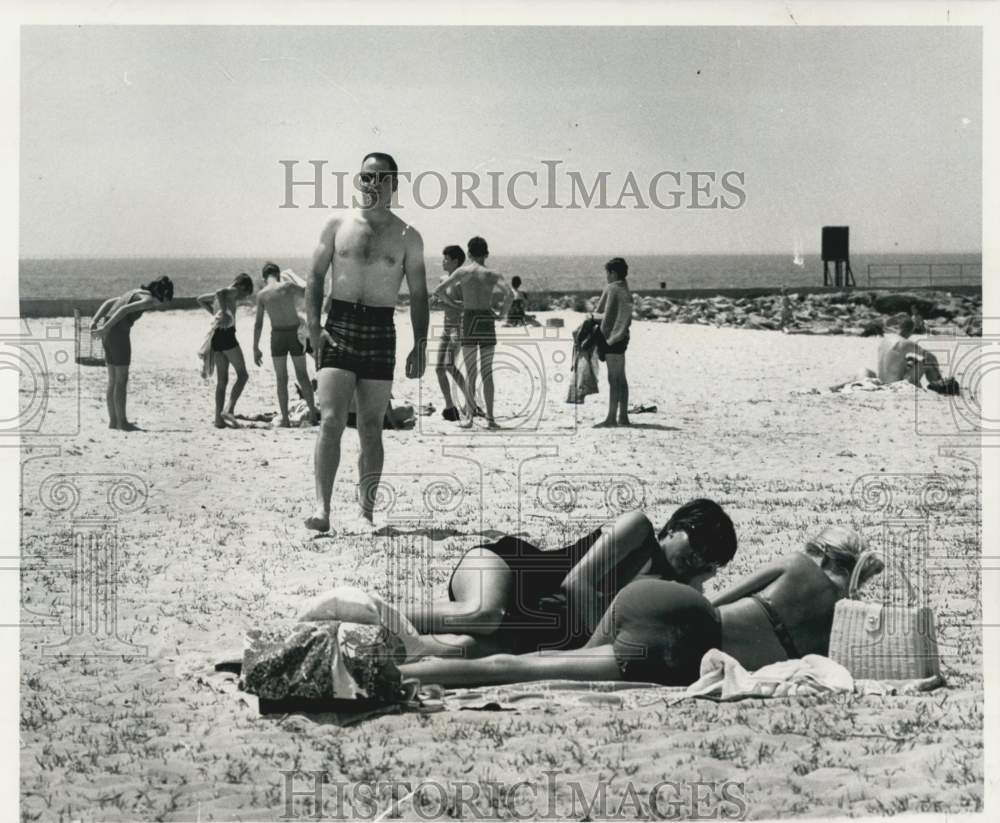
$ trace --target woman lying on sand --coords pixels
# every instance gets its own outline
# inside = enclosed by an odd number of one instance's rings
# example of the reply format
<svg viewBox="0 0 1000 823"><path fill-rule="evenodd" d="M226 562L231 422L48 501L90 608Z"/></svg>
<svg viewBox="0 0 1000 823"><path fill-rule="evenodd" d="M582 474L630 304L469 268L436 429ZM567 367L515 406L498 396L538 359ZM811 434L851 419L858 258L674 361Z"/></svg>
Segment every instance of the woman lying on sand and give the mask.
<svg viewBox="0 0 1000 823"><path fill-rule="evenodd" d="M164 276L143 287L133 289L118 297L105 301L93 316L90 329L92 335L102 340L108 372L108 383L106 399L109 416L109 428L126 431L134 431L138 428L127 419L126 411L127 399L127 387L131 358L131 347L130 332L132 326L146 310L153 308L156 304L173 299L173 285L171 280ZM105 318L103 326L98 323Z"/></svg>
<svg viewBox="0 0 1000 823"><path fill-rule="evenodd" d="M658 532L642 511L625 514L565 547L545 552L514 536L470 549L458 562L448 585L449 600L404 612L419 633L427 655L459 654L467 658L500 652L526 653L541 650L580 648L588 641L613 598L630 582L641 577L660 582L675 581L697 590L734 556L737 544L733 523L717 503L700 498L681 506Z"/></svg>
<svg viewBox="0 0 1000 823"><path fill-rule="evenodd" d="M448 686L488 685L550 679L601 681L645 681L671 685L688 685L698 679L701 657L712 648L722 649L751 671L770 663L828 651L834 604L846 595L851 573L865 547L862 538L851 529L834 525L806 543L804 550L778 559L710 601L692 587L668 580L636 580L623 588L584 647L546 654L496 655L480 659L427 659L400 666L403 676ZM881 561L869 554L861 573L861 584L884 567Z"/></svg>

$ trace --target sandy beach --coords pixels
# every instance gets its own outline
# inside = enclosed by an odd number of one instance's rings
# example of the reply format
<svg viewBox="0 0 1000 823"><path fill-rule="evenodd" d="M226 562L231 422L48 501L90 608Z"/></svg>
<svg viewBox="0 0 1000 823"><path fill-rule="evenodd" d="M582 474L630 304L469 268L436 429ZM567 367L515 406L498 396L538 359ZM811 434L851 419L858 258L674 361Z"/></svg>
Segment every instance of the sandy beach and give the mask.
<svg viewBox="0 0 1000 823"><path fill-rule="evenodd" d="M21 732L22 813L25 820L259 820L285 815L283 769L326 770L336 780L545 781L544 770L559 769L560 780L651 786L662 780L735 780L745 785L748 818L968 811L983 808L983 695L980 596L979 440L958 436L972 399L912 391L832 394L829 387L874 364L877 338L827 337L635 321L627 361L632 402L657 406L627 430L593 430L606 411L607 385L580 407L566 403L573 329L583 316L570 311L538 314L565 320L563 329L507 329L497 352L497 414L503 430L464 432L440 417L443 402L431 367L421 383L401 376L411 339L408 314L400 309L395 401L436 407L410 431L385 432L384 497L375 515L383 534L314 538L301 524L312 502L313 428L281 430L265 425L221 431L212 427L213 384L201 381L196 353L210 318L204 313L169 311L145 315L134 327L128 414L144 431L126 434L107 430L104 368L79 369L79 429L73 388L53 393L48 411L71 436L27 439L22 456L22 595ZM872 542L891 541L902 557L927 557L927 567L907 571L937 615L946 688L925 695L779 699L729 704L674 700L668 688L616 692L603 700L527 701L505 712L459 711L379 717L346 729L305 716L257 717L237 700L196 681L182 661L239 649L244 631L275 616L292 616L304 599L335 585L352 584L394 600L421 594L442 596L453 560L485 535L515 531L551 547L629 509L642 508L660 525L676 506L693 497L713 497L732 515L741 542L736 558L705 590L710 595L767 560L799 547L808 534L833 522L856 524ZM66 655L72 603L73 535L82 529L113 537L117 549L116 609L96 633L115 626L119 656L79 658ZM276 411L273 371L252 366L252 314L242 311L237 330L252 376L236 411L250 415ZM355 512L358 434L348 429L334 495L334 514ZM76 386L72 363L53 367ZM574 800L568 790L555 799L562 811ZM77 501L58 490L65 482L78 488ZM490 817L514 816L502 807Z"/></svg>

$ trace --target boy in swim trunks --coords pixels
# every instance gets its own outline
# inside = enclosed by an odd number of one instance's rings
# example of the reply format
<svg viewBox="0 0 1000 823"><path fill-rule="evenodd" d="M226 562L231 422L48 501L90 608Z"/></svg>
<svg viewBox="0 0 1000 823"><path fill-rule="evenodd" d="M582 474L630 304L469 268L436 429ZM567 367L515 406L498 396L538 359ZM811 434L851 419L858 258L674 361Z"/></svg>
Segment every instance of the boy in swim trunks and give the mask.
<svg viewBox="0 0 1000 823"><path fill-rule="evenodd" d="M609 407L606 419L594 428L622 426L629 426L628 409L629 388L625 371L625 352L629 343L629 332L632 316L632 297L626 282L629 264L622 258L614 258L605 264L607 283L592 318L601 321L601 335L598 339L598 352L607 364L609 385Z"/></svg>
<svg viewBox="0 0 1000 823"><path fill-rule="evenodd" d="M466 391L466 382L456 363L461 355L461 331L463 306L459 284L453 284L447 291L437 296L437 301L444 306L444 327L438 342L438 352L435 370L445 402L445 407L442 413L443 418L452 422L460 420L460 414L454 403L448 376L454 380L459 391L464 395ZM443 248L442 267L445 273L441 279L442 283L458 268L465 263L466 255L459 246L453 245Z"/></svg>
<svg viewBox="0 0 1000 823"><path fill-rule="evenodd" d="M264 285L258 295L254 334L254 361L258 367L263 363L263 355L259 346L265 311L271 322L271 337L270 346L277 384L277 390L282 427L290 427L289 412L287 358L291 356L300 393L307 404L314 422L318 422L320 412L316 409L305 357L305 351L298 335L300 320L296 307L296 301L305 295L305 283L288 270L283 277L276 263L268 262L262 269Z"/></svg>
<svg viewBox="0 0 1000 823"><path fill-rule="evenodd" d="M238 303L249 298L253 291L252 280L248 274L240 273L231 286L196 298L198 304L213 315L213 325L205 356L212 359L211 367L217 374L215 397L215 419L214 424L216 428L241 428L235 417L235 406L248 380L244 356L236 337L236 308ZM228 384L229 365L234 367L236 378L227 405L226 396Z"/></svg>
<svg viewBox="0 0 1000 823"><path fill-rule="evenodd" d="M364 158L357 180L361 197L359 209L340 212L326 224L313 258L306 291L308 325L317 365L317 399L322 417L315 452L316 509L305 521L307 528L326 533L331 528L330 507L333 486L340 460L340 446L352 398L356 397L358 430L362 448L359 460L359 499L362 518L370 528L383 464L382 421L390 399L395 362L396 337L393 319L400 286L405 275L409 293L414 345L406 360L406 375L413 380L422 376L425 368L428 303L422 238L418 232L391 212L391 199L397 185L397 163L389 154L371 153ZM330 307L325 325L321 324L324 281L332 266Z"/></svg>
<svg viewBox="0 0 1000 823"><path fill-rule="evenodd" d="M472 237L467 246L470 260L455 270L434 292L434 296L439 297L455 284L461 285L463 298L462 347L467 377L465 413L460 424L463 428L471 428L475 412L476 380L481 369L488 427L494 429L499 428L494 417L494 387L492 369L493 356L496 343L495 321L496 317L491 307L494 292L499 290L505 296L501 314L506 316L514 293L502 276L485 267L485 261L489 254L487 242L482 237Z"/></svg>

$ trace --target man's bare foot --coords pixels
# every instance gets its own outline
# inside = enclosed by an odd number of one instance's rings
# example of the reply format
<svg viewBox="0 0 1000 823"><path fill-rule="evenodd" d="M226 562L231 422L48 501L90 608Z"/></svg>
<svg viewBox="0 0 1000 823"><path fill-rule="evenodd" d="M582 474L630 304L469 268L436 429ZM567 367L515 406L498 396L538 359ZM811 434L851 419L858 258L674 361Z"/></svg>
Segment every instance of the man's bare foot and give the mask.
<svg viewBox="0 0 1000 823"><path fill-rule="evenodd" d="M487 428L492 429L499 429L501 428L494 418L487 418Z"/></svg>
<svg viewBox="0 0 1000 823"><path fill-rule="evenodd" d="M214 422L214 426L219 429L223 429L226 428L226 423L222 417L217 417Z"/></svg>
<svg viewBox="0 0 1000 823"><path fill-rule="evenodd" d="M472 428L473 424L473 417L469 416L463 415L459 421L458 424L460 428L468 429Z"/></svg>
<svg viewBox="0 0 1000 823"><path fill-rule="evenodd" d="M284 428L291 428L291 423L288 417L282 418L277 427Z"/></svg>
<svg viewBox="0 0 1000 823"><path fill-rule="evenodd" d="M308 529L322 533L326 533L330 531L330 522L328 514L318 514L310 516L305 519L305 525Z"/></svg>
<svg viewBox="0 0 1000 823"><path fill-rule="evenodd" d="M631 424L630 420L626 417L618 419L617 424L620 427L629 427Z"/></svg>
<svg viewBox="0 0 1000 823"><path fill-rule="evenodd" d="M607 419L603 421L594 425L593 428L608 428L617 427L617 424L615 420L607 420Z"/></svg>
<svg viewBox="0 0 1000 823"><path fill-rule="evenodd" d="M108 428L112 430L116 430L120 428L119 427L118 424L114 422L110 422Z"/></svg>
<svg viewBox="0 0 1000 823"><path fill-rule="evenodd" d="M128 432L141 431L139 426L132 422L126 422L123 426L119 427L124 431Z"/></svg>
<svg viewBox="0 0 1000 823"><path fill-rule="evenodd" d="M225 425L232 428L239 429L243 427L235 417L233 412L224 412L221 418Z"/></svg>

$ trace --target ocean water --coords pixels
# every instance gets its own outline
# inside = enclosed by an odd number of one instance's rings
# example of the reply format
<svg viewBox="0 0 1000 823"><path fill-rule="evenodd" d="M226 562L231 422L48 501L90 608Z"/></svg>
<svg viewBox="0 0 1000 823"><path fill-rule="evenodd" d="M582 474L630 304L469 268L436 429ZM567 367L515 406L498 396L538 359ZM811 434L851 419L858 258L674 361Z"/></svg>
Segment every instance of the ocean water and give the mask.
<svg viewBox="0 0 1000 823"><path fill-rule="evenodd" d="M107 298L166 274L175 283L175 296L195 296L227 285L238 272L248 271L258 283L264 259L254 258L102 258L20 259L19 284L21 300ZM630 267L629 282L632 289L669 289L823 285L822 264L817 256L806 256L802 266L794 266L790 255L640 255L627 257ZM852 269L858 286L881 285L981 284L981 254L880 254L853 256ZM498 255L489 257L490 266L506 276L520 275L524 291L599 289L604 285L604 256L506 256ZM291 267L304 277L310 262L305 258L275 258L282 268ZM434 286L441 274L440 257L427 258L428 284Z"/></svg>

